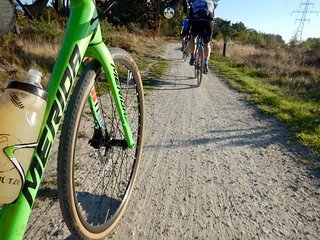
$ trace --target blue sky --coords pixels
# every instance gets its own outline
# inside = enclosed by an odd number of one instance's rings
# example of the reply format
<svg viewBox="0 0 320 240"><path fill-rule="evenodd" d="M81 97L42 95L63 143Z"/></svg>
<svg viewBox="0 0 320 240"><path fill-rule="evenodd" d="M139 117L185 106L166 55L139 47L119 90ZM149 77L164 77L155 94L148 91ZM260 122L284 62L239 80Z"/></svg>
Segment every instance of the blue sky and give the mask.
<svg viewBox="0 0 320 240"><path fill-rule="evenodd" d="M285 41L289 41L296 31L299 25L299 21L296 21L297 18L301 18L302 13L296 14L291 12L295 10L303 10L304 4L300 9L300 4L308 1L306 0L220 0L214 16L227 20L231 20L232 23L243 22L247 28L252 28L260 32L278 34L282 36ZM310 37L315 37L320 38L320 13L318 14L308 14L306 19L311 19L310 23L305 22L302 38L304 40ZM310 3L314 3L314 6L310 6L308 10L316 11L320 11L320 0L311 0Z"/></svg>

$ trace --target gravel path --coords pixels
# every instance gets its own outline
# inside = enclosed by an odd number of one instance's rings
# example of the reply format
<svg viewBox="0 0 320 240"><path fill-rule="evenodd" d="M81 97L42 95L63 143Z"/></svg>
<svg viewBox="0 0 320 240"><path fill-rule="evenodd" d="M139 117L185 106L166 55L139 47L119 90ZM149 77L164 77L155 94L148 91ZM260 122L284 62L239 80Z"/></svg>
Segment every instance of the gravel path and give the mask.
<svg viewBox="0 0 320 240"><path fill-rule="evenodd" d="M166 46L164 55L173 65L153 92L148 92L146 99L146 125L144 153L137 183L127 210L124 216L110 238L123 240L128 239L147 240L166 239L319 239L320 219L320 179L305 169L300 161L310 158L306 149L296 144L287 144L287 138L291 135L279 122L259 112L256 108L246 101L246 96L231 89L211 71L204 77L201 87L197 89L192 68L180 60L181 53L178 49L179 44L171 43ZM53 198L41 193L31 217L25 239L73 239L64 225L56 198L54 183L55 177L54 169L56 162L52 161L46 170L46 183L53 186L42 191L51 190Z"/></svg>

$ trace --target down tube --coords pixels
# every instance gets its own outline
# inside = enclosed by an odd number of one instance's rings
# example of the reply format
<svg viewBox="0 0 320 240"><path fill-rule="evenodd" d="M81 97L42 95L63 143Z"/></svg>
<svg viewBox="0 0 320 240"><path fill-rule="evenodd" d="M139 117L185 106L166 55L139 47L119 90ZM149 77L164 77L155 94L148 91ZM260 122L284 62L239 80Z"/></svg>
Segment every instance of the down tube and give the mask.
<svg viewBox="0 0 320 240"><path fill-rule="evenodd" d="M18 198L14 203L6 205L0 213L0 240L18 240L23 238L24 234L32 208L48 158L66 106L67 100L69 96L79 67L92 35L92 28L89 19L92 17L94 8L89 6L85 12L79 8L72 11L66 35L52 74L48 87L49 98L43 125L39 139L39 143L26 176L26 181Z"/></svg>
<svg viewBox="0 0 320 240"><path fill-rule="evenodd" d="M119 80L117 71L114 62L110 53L108 49L104 43L100 42L101 43L93 45L88 48L87 54L98 60L101 64L104 70L110 86L115 103L119 114L120 120L122 124L125 135L126 140L129 148L133 148L135 144L132 136L132 132L130 126L127 116L123 97Z"/></svg>

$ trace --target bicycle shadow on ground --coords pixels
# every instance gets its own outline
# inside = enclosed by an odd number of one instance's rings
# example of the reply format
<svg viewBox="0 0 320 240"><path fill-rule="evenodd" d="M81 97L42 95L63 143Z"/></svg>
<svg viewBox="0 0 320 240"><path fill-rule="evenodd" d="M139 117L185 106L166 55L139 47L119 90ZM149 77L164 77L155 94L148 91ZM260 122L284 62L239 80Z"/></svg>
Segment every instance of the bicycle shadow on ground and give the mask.
<svg viewBox="0 0 320 240"><path fill-rule="evenodd" d="M102 196L83 191L84 192L77 192L77 200L80 210L86 210L86 220L92 224L99 225L104 223L106 218L114 215L119 207L121 203L119 200L105 195ZM38 199L43 201L46 199L48 199L55 202L58 201L58 192L56 188L43 187L39 189L37 197ZM77 240L74 236L71 235L64 239L69 240Z"/></svg>
<svg viewBox="0 0 320 240"><path fill-rule="evenodd" d="M217 144L223 147L247 146L249 145L255 148L265 148L272 144L279 142L279 138L275 135L276 131L272 130L266 131L258 127L256 128L227 129L220 129L210 130L202 137L193 138L192 136L189 136L189 139L185 140L173 139L169 142L159 145L151 146L153 145L145 145L146 148L175 148L183 148L187 145L197 146L202 145Z"/></svg>
<svg viewBox="0 0 320 240"><path fill-rule="evenodd" d="M75 236L71 235L66 238L63 240L78 240Z"/></svg>
<svg viewBox="0 0 320 240"><path fill-rule="evenodd" d="M188 89L197 88L197 84L196 79L193 78L195 77L187 76L173 76L171 77L163 77L165 78L160 80L158 79L151 78L145 79L143 79L143 83L144 89L154 90L159 91L181 90L184 90ZM188 81L192 79L194 79L194 84L183 83L182 81Z"/></svg>
<svg viewBox="0 0 320 240"><path fill-rule="evenodd" d="M77 192L77 201L80 206L80 209L85 209L88 211L86 217L86 221L92 223L90 224L99 225L104 223L106 219L114 215L121 204L121 203L122 202L117 199L108 196L104 194L105 195L98 195L92 194L88 192Z"/></svg>
<svg viewBox="0 0 320 240"><path fill-rule="evenodd" d="M58 192L56 187L54 188L52 188L44 186L42 187L40 187L38 192L37 195L37 199L43 200L47 199L54 200L54 201L58 200Z"/></svg>
<svg viewBox="0 0 320 240"><path fill-rule="evenodd" d="M100 195L92 194L88 192L77 192L77 202L81 205L81 209L91 210L86 217L89 222L96 224L101 223L100 220L104 222L106 216L112 216L117 210L121 203L118 199L113 198L106 195ZM58 200L58 192L56 188L41 187L36 197L41 200L49 199L52 200ZM104 210L99 212L98 216L96 211L91 211L94 209L99 209L103 209ZM100 218L103 216L105 218Z"/></svg>
<svg viewBox="0 0 320 240"><path fill-rule="evenodd" d="M105 219L109 218L115 214L121 203L121 202L116 199L106 196L99 196L86 192L78 192L77 195L77 200L80 207L78 208L81 210L83 209L90 210L89 214L86 215L86 221L90 223L90 224L99 225L103 224L105 221ZM72 235L71 235L64 239L69 240L75 240L78 238L76 238ZM90 201L87 200L89 199Z"/></svg>
<svg viewBox="0 0 320 240"><path fill-rule="evenodd" d="M287 141L292 137L292 133L288 132L286 128L277 126L277 124L272 120L267 120L271 125L270 131L260 127L232 129L215 129L209 130L201 137L189 135L189 139L173 139L160 145L145 145L145 149L152 148L160 149L161 147L165 151L172 149L184 149L186 145L191 148L202 145L217 145L221 147L236 148L240 149L246 146L256 149L261 149L262 153L266 149L280 148L285 150L288 154L296 157L291 157L292 160L297 167L305 170L309 178L320 180L320 158L309 149L294 140ZM320 181L319 186L320 188Z"/></svg>

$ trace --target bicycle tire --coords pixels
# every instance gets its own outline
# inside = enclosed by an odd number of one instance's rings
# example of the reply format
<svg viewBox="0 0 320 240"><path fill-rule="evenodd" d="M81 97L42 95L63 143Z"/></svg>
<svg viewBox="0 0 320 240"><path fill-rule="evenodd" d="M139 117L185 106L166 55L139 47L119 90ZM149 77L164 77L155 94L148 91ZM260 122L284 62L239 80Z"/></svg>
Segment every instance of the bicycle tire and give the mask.
<svg viewBox="0 0 320 240"><path fill-rule="evenodd" d="M204 49L202 45L200 45L198 50L199 52L198 56L199 58L197 62L198 62L198 67L197 82L197 86L200 87L202 80L203 73L204 61Z"/></svg>
<svg viewBox="0 0 320 240"><path fill-rule="evenodd" d="M81 75L72 94L66 113L59 145L58 160L58 192L61 210L67 226L72 234L79 239L102 239L107 237L121 218L128 203L137 175L142 152L143 138L144 98L141 77L133 60L125 51L118 49L110 49L116 64L128 118L136 145L132 150L123 146L111 145L109 140L119 138L124 139L124 135L113 99L109 94L109 89L100 64L96 61L89 63ZM97 95L110 138L103 141L97 149L92 147L89 143L94 138L94 122L88 104L87 98L94 83ZM132 77L127 78L128 71ZM108 100L108 105L102 102Z"/></svg>
<svg viewBox="0 0 320 240"><path fill-rule="evenodd" d="M183 50L183 61L185 62L187 59L189 55L189 41L185 41L184 43Z"/></svg>
<svg viewBox="0 0 320 240"><path fill-rule="evenodd" d="M195 57L194 64L194 76L197 80L199 72L198 69L198 57L197 57L199 53L198 54L199 49L197 45L196 49L194 57Z"/></svg>

